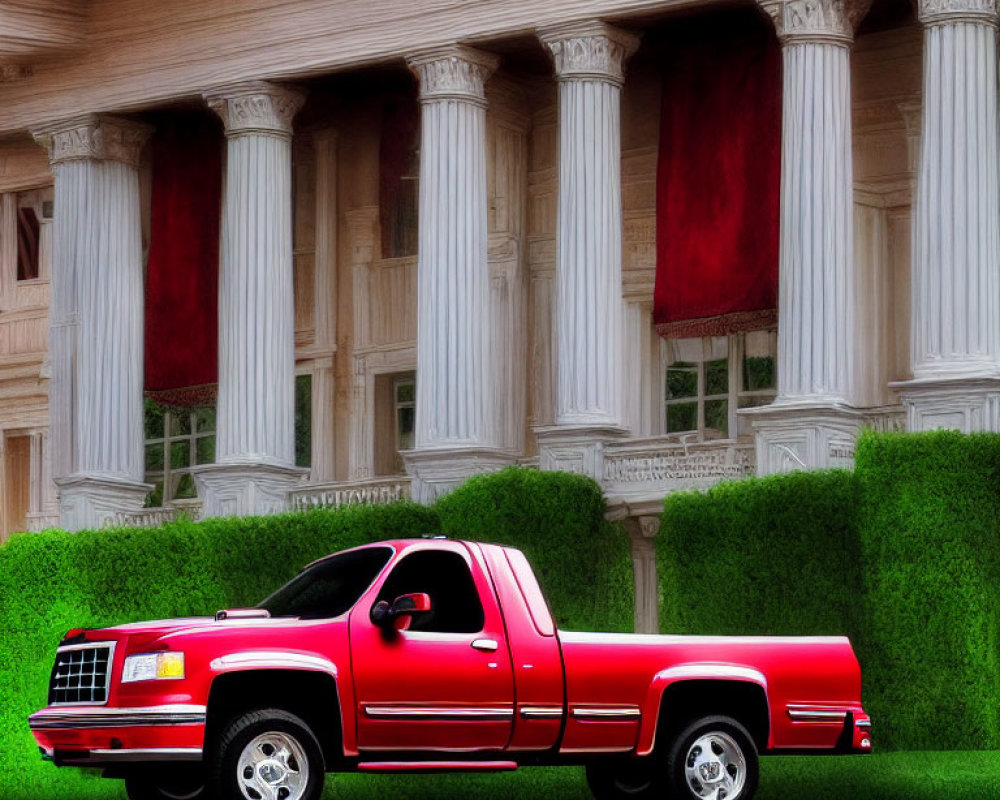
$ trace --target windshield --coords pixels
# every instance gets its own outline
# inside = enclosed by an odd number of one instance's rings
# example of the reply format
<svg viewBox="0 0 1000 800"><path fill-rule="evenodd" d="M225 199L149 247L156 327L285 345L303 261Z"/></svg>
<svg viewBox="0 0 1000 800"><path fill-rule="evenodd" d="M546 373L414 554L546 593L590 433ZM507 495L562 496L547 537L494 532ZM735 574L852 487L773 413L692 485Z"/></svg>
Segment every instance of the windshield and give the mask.
<svg viewBox="0 0 1000 800"><path fill-rule="evenodd" d="M266 609L272 617L296 617L304 619L319 619L336 617L350 610L392 556L393 550L388 547L373 547L343 553L324 560L308 568L259 604L258 608Z"/></svg>

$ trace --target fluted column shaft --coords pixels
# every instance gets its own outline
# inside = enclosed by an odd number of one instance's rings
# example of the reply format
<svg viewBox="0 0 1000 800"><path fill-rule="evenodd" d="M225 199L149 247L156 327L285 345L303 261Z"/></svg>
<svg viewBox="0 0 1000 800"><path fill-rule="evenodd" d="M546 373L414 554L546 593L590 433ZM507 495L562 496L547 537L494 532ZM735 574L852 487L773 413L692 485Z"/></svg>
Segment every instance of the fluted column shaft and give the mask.
<svg viewBox="0 0 1000 800"><path fill-rule="evenodd" d="M925 26L922 143L914 220L912 365L915 379L980 377L1000 375L1000 189L997 49L998 6L995 0L921 0L919 17Z"/></svg>
<svg viewBox="0 0 1000 800"><path fill-rule="evenodd" d="M59 210L53 222L51 419L70 421L68 428L57 424L54 467L56 477L82 474L140 480L143 476L143 285L138 159L149 128L123 120L88 116L42 132L40 136L49 146L55 182L55 207Z"/></svg>
<svg viewBox="0 0 1000 800"><path fill-rule="evenodd" d="M761 2L774 21L782 45L784 62L781 219L779 280L778 402L815 402L847 405L852 401L854 360L853 189L851 131L850 53L854 27L867 5L831 0L778 2Z"/></svg>
<svg viewBox="0 0 1000 800"><path fill-rule="evenodd" d="M469 48L454 46L412 56L407 62L420 82L421 140L417 324L417 384L415 444L417 450L444 447L499 447L499 429L495 419L494 359L489 350L491 319L488 267L485 82L496 67L496 58Z"/></svg>
<svg viewBox="0 0 1000 800"><path fill-rule="evenodd" d="M143 373L143 276L138 165L141 149L151 130L146 126L115 118L86 115L36 132L36 138L48 148L55 181L55 217L53 224L50 414L53 449L53 476L61 486L61 525L70 529L102 525L108 514L139 505L148 487L141 483L144 470Z"/></svg>
<svg viewBox="0 0 1000 800"><path fill-rule="evenodd" d="M556 420L559 425L622 425L624 414L622 391L622 349L624 314L621 280L622 234L620 100L625 64L638 45L636 37L602 23L586 23L540 32L540 38L553 56L559 88L559 158L556 313L557 361Z"/></svg>
<svg viewBox="0 0 1000 800"><path fill-rule="evenodd" d="M227 141L227 169L223 202L221 257L219 283L219 372L216 463L261 463L290 466L294 464L294 326L291 170L291 120L303 101L303 94L291 89L258 82L239 85L205 98L224 121Z"/></svg>

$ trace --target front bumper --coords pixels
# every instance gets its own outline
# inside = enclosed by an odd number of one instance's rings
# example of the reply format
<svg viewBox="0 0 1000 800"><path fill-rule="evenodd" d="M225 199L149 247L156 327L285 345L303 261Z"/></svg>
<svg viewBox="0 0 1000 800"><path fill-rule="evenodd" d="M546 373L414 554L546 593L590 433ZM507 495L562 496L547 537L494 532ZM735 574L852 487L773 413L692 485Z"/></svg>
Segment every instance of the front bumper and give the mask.
<svg viewBox="0 0 1000 800"><path fill-rule="evenodd" d="M50 706L29 716L29 726L40 748L43 757L58 764L97 766L150 761L199 761L202 756L206 715L206 707L194 705L164 705L126 708L112 708L104 706Z"/></svg>

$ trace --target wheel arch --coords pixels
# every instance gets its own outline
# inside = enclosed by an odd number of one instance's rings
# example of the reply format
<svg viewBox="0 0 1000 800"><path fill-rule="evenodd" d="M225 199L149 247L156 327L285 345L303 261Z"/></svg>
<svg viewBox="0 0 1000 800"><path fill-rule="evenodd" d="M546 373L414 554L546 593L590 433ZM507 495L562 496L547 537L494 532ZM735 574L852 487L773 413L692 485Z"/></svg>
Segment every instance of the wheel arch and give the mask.
<svg viewBox="0 0 1000 800"><path fill-rule="evenodd" d="M643 711L636 754L642 756L651 754L661 737L694 716L718 714L732 717L748 728L760 752L767 749L771 730L771 715L766 678L758 669L737 665L691 664L672 667L657 673L650 685Z"/></svg>
<svg viewBox="0 0 1000 800"><path fill-rule="evenodd" d="M228 721L240 713L266 707L281 708L300 717L313 731L320 743L327 769L344 759L344 705L340 693L336 667L326 659L316 658L314 663L303 662L301 657L289 659L273 657L266 660L247 657L253 654L233 654L237 657L224 657L213 662L214 675L209 692L205 738L205 753L209 752L213 737L218 737Z"/></svg>

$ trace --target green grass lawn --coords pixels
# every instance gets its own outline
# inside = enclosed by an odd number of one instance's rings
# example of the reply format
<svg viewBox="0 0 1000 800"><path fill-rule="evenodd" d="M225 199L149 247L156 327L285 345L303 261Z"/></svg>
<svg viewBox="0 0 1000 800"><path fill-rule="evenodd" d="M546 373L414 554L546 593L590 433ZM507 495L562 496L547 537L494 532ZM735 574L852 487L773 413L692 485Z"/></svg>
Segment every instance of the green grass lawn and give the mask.
<svg viewBox="0 0 1000 800"><path fill-rule="evenodd" d="M843 757L778 757L762 759L762 778L757 800L952 800L992 799L1000 797L1000 751L976 751L972 752L905 752ZM501 775L438 775L416 776L337 775L328 777L323 800L384 800L468 800L590 800L582 768L529 768ZM52 781L41 793L16 795L8 800L119 800L125 797L120 782L80 777L75 770L50 768Z"/></svg>

